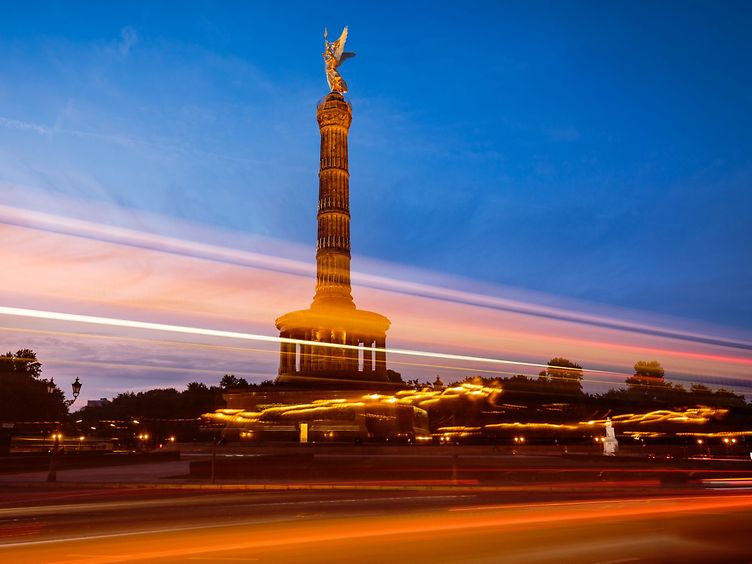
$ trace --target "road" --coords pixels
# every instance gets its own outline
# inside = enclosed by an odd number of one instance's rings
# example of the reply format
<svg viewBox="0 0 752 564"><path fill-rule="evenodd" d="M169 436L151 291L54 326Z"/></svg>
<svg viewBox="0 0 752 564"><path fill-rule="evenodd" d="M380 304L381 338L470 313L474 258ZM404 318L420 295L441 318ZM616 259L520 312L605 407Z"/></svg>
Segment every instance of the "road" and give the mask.
<svg viewBox="0 0 752 564"><path fill-rule="evenodd" d="M0 561L7 563L212 562L426 562L544 562L560 561L614 563L621 562L752 562L752 543L747 532L752 529L752 495L742 490L657 490L626 495L602 492L589 496L521 490L514 492L475 492L471 490L295 491L258 492L144 489L45 488L0 492Z"/></svg>

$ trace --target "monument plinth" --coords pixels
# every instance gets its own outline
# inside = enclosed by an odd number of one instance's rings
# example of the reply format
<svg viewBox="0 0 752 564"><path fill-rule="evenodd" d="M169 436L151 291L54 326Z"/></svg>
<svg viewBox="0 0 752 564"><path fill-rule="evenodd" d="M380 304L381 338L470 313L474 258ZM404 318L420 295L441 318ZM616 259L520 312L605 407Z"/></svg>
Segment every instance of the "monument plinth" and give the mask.
<svg viewBox="0 0 752 564"><path fill-rule="evenodd" d="M325 59L330 92L317 107L317 119L321 135L319 177L318 234L316 250L317 273L315 294L310 309L288 313L275 320L281 338L304 341L300 343L282 341L280 351L280 363L277 382L305 386L321 386L338 387L389 382L386 373L386 333L390 324L389 319L377 313L357 309L351 294L350 269L350 227L348 137L352 116L351 106L345 99L346 84L337 71L338 66L347 54L343 52L347 32L346 28L340 39L332 43L326 42Z"/></svg>

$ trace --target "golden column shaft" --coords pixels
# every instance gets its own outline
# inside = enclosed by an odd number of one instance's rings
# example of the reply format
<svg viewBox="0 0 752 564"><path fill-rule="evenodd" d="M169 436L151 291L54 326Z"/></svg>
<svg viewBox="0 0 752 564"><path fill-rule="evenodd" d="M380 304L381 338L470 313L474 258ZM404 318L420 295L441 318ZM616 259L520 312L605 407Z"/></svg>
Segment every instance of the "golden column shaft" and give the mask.
<svg viewBox="0 0 752 564"><path fill-rule="evenodd" d="M350 105L339 92L332 92L317 106L317 117L321 136L320 159L317 255L317 277L316 290L312 307L328 306L355 308L351 294L350 271L350 227L349 192L348 135L352 117Z"/></svg>

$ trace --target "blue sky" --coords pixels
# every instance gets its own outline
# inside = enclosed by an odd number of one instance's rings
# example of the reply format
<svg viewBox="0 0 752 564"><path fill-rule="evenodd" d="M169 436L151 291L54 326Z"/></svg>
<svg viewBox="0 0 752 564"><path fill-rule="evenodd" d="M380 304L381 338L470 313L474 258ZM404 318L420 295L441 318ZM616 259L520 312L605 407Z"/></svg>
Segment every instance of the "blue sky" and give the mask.
<svg viewBox="0 0 752 564"><path fill-rule="evenodd" d="M321 55L323 26L338 34L344 24L351 25L348 47L359 54L343 67L354 111L351 141L352 241L357 254L479 280L585 300L752 329L752 223L752 111L749 100L752 89L752 6L744 2L549 2L200 3L7 2L0 20L0 182L177 218L311 245L313 261L318 152L315 104L326 92Z"/></svg>

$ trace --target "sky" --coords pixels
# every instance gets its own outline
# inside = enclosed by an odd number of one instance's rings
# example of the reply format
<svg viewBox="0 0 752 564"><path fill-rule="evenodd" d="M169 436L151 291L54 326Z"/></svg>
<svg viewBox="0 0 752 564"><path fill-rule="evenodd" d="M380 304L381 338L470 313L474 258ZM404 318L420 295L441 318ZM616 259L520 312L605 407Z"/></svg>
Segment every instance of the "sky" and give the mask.
<svg viewBox="0 0 752 564"><path fill-rule="evenodd" d="M352 235L355 301L392 317L391 343L541 363L558 353L621 374L643 353L660 357L670 375L709 375L713 368L658 351L738 358L718 379L748 380L752 333L752 226L747 216L752 203L752 72L752 7L746 2L439 2L317 3L29 2L7 4L0 22L0 206L4 206L5 272L0 275L0 305L207 326L274 335L274 316L310 303L316 220L318 145L315 105L327 92L321 55L325 25L335 34L349 24L348 49L358 53L342 67L353 109L350 143ZM0 330L0 347L11 350L33 343L48 370L67 378L85 366L97 366L109 378L87 388L92 397L151 384L170 385L228 370L274 376L274 354L249 360L240 353L232 366L215 366L227 353L193 348L190 366L148 340L124 349L121 341L83 345L60 327L23 325L15 317ZM525 304L539 304L683 333L666 343L644 340L649 333L591 334L593 325L563 328L549 322L499 318L476 304L454 310L440 288ZM294 261L284 267L196 251L175 255L174 241L125 242L107 226ZM426 338L428 321L417 304L447 313L447 334ZM411 305L396 307L406 283L417 280L431 288ZM390 283L357 286L358 274L389 273ZM590 344L553 346L574 332ZM143 359L125 377L120 356ZM552 340L537 352L529 343L542 335ZM62 226L50 217L97 223ZM259 287L280 290L254 299ZM607 352L591 345L595 341L611 344ZM614 345L634 348L616 355ZM170 370L153 370L162 361Z"/></svg>

